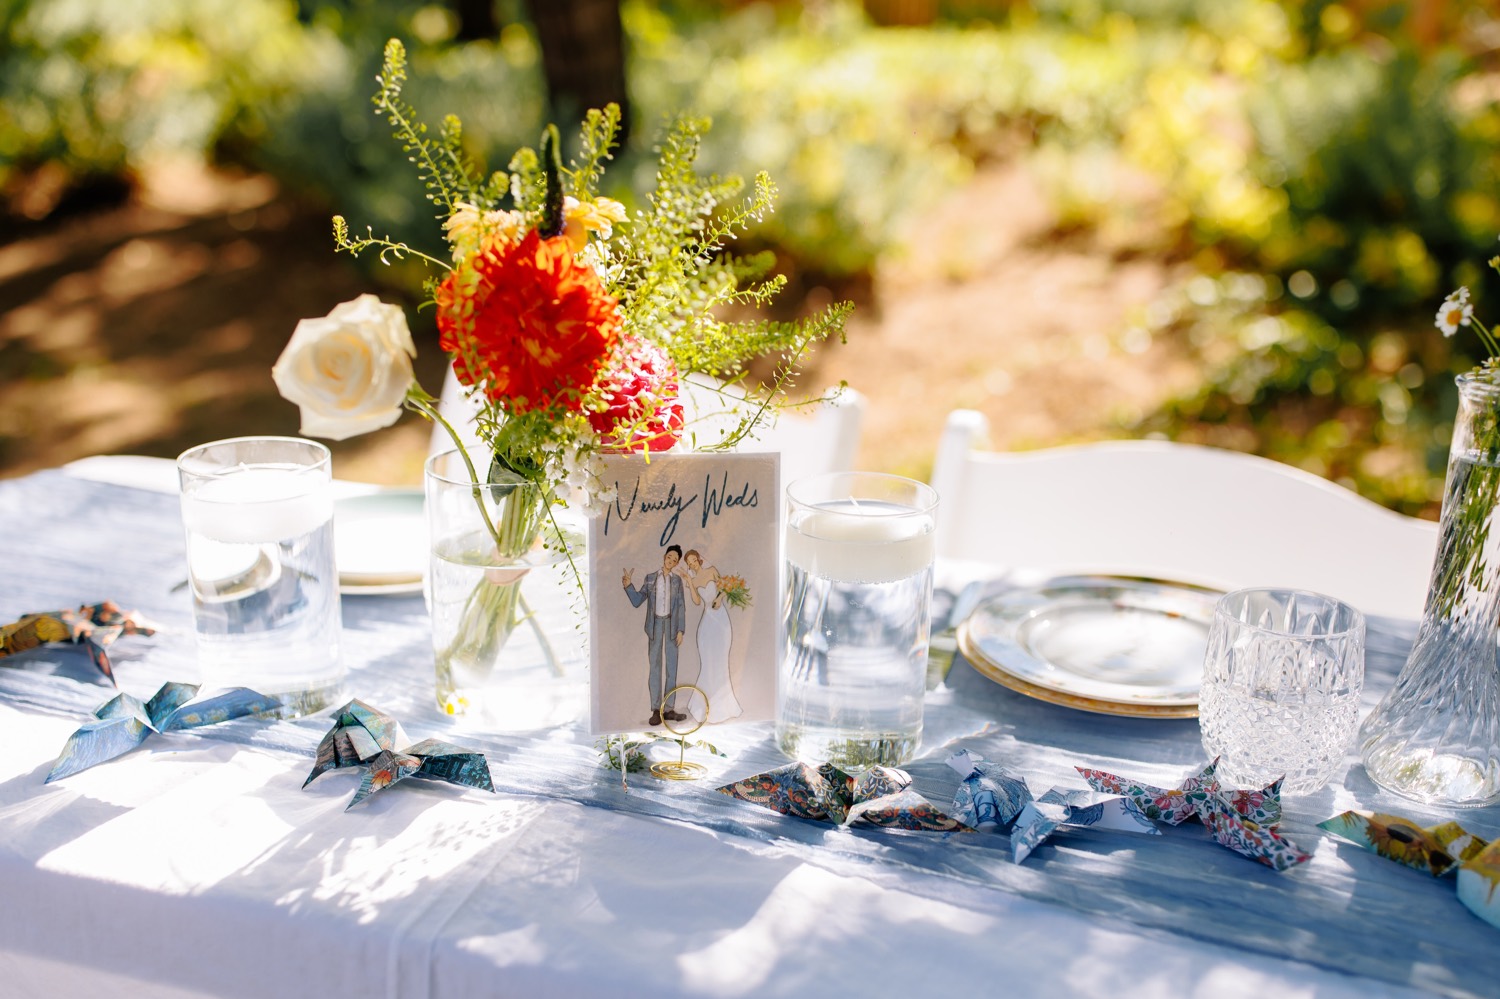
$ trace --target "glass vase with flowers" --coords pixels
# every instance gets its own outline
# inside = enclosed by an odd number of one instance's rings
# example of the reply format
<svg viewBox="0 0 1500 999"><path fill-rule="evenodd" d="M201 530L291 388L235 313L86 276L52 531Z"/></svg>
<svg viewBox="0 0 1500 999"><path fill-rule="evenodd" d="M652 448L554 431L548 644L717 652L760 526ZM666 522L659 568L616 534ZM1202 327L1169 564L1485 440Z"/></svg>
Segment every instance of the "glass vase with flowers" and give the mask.
<svg viewBox="0 0 1500 999"><path fill-rule="evenodd" d="M1372 780L1390 791L1431 804L1472 808L1500 801L1500 348L1491 329L1475 316L1468 289L1461 287L1444 301L1435 322L1447 337L1466 327L1476 333L1490 356L1478 367L1457 377L1458 399L1441 513L1439 542L1422 619L1411 654L1393 686L1359 729L1362 762ZM1500 271L1500 256L1488 262Z"/></svg>
<svg viewBox="0 0 1500 999"><path fill-rule="evenodd" d="M356 236L342 217L334 217L335 241L342 252L424 260L434 272L426 287L435 311L439 341L475 410L482 455L464 449L457 427L447 427L457 446L427 483L435 572L430 582L439 704L452 714L473 708L460 675L476 690L498 671L507 643L523 622L537 622L523 587L545 566L563 566L582 601L580 533L566 528L564 511L595 515L615 498L600 476L603 455L733 447L788 399L789 378L811 344L841 333L852 306L842 302L797 323L736 319L769 302L785 282L770 271L773 255L734 256L726 244L772 209L776 190L766 174L757 175L747 196L739 177L701 176L693 167L708 121L684 115L669 123L660 141L655 184L633 209L598 192L620 125L615 106L587 112L573 159L564 164L558 130L549 125L537 150L521 148L503 171L482 172L466 151L461 123L450 115L431 133L401 96L407 73L404 47L389 41L374 103L417 167L442 224L452 259L439 259L369 231ZM281 393L302 407L305 433L343 436L395 422L403 405L447 426L435 399L411 378L411 338L399 309L366 296L365 309L402 334L381 336L338 314L301 323L274 370ZM747 362L765 354L784 358L770 384L750 387ZM695 414L684 406L684 380L701 387ZM551 673L561 668L542 630L537 629ZM456 483L467 507L461 514L450 498ZM446 573L440 565L462 565L468 572ZM439 578L468 581L439 587Z"/></svg>

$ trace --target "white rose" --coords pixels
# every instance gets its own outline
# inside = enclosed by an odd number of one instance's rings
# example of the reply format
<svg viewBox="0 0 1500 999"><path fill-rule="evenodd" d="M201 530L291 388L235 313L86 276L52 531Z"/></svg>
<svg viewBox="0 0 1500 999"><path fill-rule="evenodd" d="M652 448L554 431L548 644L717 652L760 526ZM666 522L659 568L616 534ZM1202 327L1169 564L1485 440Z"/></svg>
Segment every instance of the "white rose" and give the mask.
<svg viewBox="0 0 1500 999"><path fill-rule="evenodd" d="M302 434L340 440L391 425L399 418L408 387L413 379L412 359L417 354L402 308L383 303L375 296L367 293L335 307L326 317L301 320L271 372L281 396L300 406Z"/></svg>

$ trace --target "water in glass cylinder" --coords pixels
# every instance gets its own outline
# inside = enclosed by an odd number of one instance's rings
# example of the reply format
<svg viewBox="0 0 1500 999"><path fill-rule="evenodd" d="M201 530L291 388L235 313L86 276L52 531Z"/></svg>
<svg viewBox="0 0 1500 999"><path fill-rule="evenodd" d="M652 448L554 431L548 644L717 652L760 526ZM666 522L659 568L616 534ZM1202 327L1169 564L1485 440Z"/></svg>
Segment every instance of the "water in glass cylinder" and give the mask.
<svg viewBox="0 0 1500 999"><path fill-rule="evenodd" d="M786 754L810 762L829 761L853 771L876 765L899 765L913 756L921 738L933 565L932 517L893 504L870 501L825 503L790 520L786 536L787 586L784 607L785 644L781 660L777 720L777 742Z"/></svg>
<svg viewBox="0 0 1500 999"><path fill-rule="evenodd" d="M203 685L207 687L243 686L283 699L282 715L292 717L322 709L338 694L343 673L339 658L340 610L337 573L333 553L332 503L327 481L299 474L296 466L244 465L204 478L181 497Z"/></svg>

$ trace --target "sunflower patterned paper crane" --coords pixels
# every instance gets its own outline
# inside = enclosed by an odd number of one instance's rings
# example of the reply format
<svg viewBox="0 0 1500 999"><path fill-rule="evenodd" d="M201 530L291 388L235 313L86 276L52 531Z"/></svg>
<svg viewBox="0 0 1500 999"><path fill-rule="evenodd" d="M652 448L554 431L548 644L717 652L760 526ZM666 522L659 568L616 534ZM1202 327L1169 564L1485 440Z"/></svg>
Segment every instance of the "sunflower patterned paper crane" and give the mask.
<svg viewBox="0 0 1500 999"><path fill-rule="evenodd" d="M1479 918L1500 930L1500 841L1496 841L1462 864L1457 875L1457 893L1459 900Z"/></svg>
<svg viewBox="0 0 1500 999"><path fill-rule="evenodd" d="M1419 827L1409 819L1387 814L1361 812L1350 810L1319 823L1320 828L1359 845L1385 858L1437 877L1455 872L1457 864L1474 858L1487 846L1487 841L1469 833L1456 823L1451 821L1428 827Z"/></svg>
<svg viewBox="0 0 1500 999"><path fill-rule="evenodd" d="M1319 827L1385 858L1438 878L1456 874L1457 899L1477 917L1500 930L1500 839L1490 843L1451 821L1424 827L1402 816L1349 810L1319 823Z"/></svg>

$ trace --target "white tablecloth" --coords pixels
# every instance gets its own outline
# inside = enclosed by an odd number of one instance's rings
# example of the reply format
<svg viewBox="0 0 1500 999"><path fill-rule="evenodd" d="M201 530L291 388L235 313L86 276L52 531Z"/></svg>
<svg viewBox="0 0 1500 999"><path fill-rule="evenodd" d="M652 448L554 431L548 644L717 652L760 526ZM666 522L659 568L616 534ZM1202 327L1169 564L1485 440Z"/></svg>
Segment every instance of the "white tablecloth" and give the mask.
<svg viewBox="0 0 1500 999"><path fill-rule="evenodd" d="M663 789L641 776L628 797L594 762L590 740L565 730L492 750L499 795L411 781L345 813L355 780L335 773L301 789L326 718L268 726L246 720L196 734L156 737L140 750L50 786L42 781L66 738L111 689L91 683L74 649L27 654L32 668L0 671L0 995L57 997L74 995L443 997L573 995L700 996L1005 992L1185 996L1485 994L1444 955L1415 948L1375 979L1332 971L1321 960L1288 960L1147 914L1090 910L1086 890L1094 862L1101 891L1161 846L1136 837L1084 834L988 881L982 864L941 872L922 846L888 850L879 838L768 816L695 785ZM182 598L168 596L182 553L170 544L171 510L146 493L47 474L0 484L0 517L10 554L0 586L0 619L107 598L183 624ZM1400 908L1403 891L1452 920L1455 931L1491 945L1474 959L1494 984L1500 937L1410 871L1314 837L1316 872L1280 874L1178 836L1183 864L1220 864L1236 910L1260 904L1270 937L1300 897L1285 894L1298 877L1344 878L1354 889L1328 912L1374 900ZM421 599L363 599L345 607L350 642L415 740L436 733ZM190 635L123 639L112 648L123 688L142 695L191 664ZM1103 718L1075 730L1088 763L1128 761L1131 748L1100 758L1121 721ZM717 773L741 777L764 750L764 732L747 733ZM1024 747L1028 722L1019 714L990 733L988 747ZM1177 746L1138 776L1182 772L1201 749ZM1317 954L1317 929L1288 929L1287 953ZM1197 738L1178 722L1134 753L1141 760L1168 741ZM1312 807L1332 812L1355 803L1355 791L1336 787ZM1369 926L1371 953L1401 935L1401 925ZM1462 815L1478 832L1497 832L1496 809ZM1039 705L1048 724L1090 718ZM353 665L348 692L363 697L360 662ZM387 686L410 664L404 695Z"/></svg>

